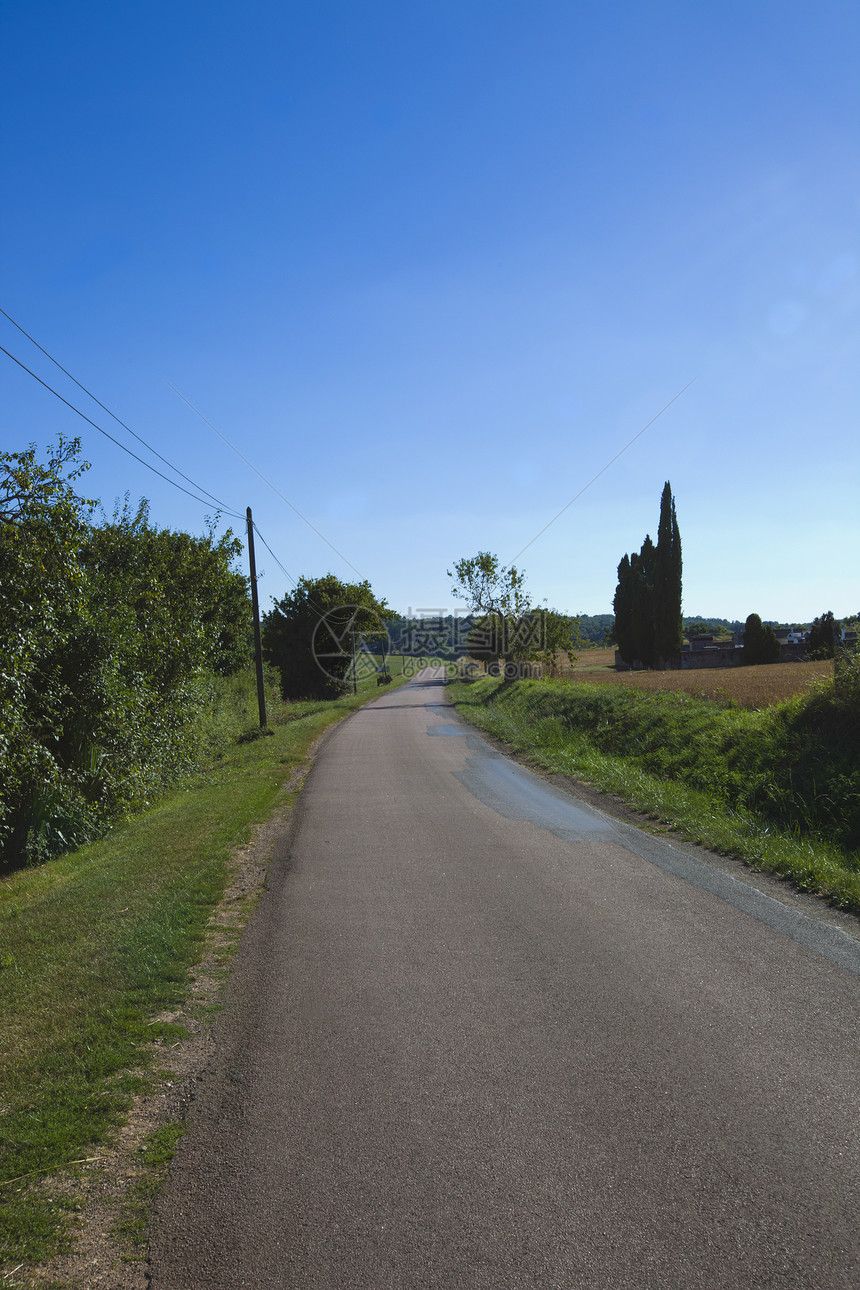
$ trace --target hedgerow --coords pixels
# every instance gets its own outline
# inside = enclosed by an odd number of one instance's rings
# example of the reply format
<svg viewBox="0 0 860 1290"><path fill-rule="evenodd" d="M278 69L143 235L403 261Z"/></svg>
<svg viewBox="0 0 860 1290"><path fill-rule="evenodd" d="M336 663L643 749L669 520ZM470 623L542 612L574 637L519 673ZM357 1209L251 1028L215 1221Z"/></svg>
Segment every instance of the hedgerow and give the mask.
<svg viewBox="0 0 860 1290"><path fill-rule="evenodd" d="M210 677L235 671L247 659L250 621L247 581L231 567L242 546L229 531L218 537L212 524L201 538L152 525L145 500L133 511L127 502L109 519L94 520L95 502L77 495L75 484L88 467L80 461L80 441L62 439L41 463L34 448L0 457L0 866L37 860L95 837L117 813L143 804L195 761L195 717L207 697Z"/></svg>

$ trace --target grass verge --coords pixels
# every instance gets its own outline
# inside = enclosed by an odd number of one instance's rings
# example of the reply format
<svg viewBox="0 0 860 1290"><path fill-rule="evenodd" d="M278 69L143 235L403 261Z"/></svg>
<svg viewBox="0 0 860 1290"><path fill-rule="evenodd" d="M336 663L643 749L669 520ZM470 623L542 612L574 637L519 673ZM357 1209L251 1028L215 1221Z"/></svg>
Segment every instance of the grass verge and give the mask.
<svg viewBox="0 0 860 1290"><path fill-rule="evenodd" d="M272 737L250 739L249 711L257 712L252 680L229 682L226 708L208 718L209 765L142 815L119 823L107 837L34 868L20 870L0 878L0 1282L23 1260L32 1265L50 1258L72 1242L81 1201L75 1178L99 1160L99 1150L122 1121L133 1096L158 1080L155 1041L174 1042L179 1038L175 1025L155 1019L185 1001L189 970L199 957L209 921L223 891L233 853L273 811L291 800L285 788L291 774L306 762L310 745L330 726L379 693L371 676L353 697L269 707ZM150 1146L156 1178L177 1138L167 1130ZM407 679L396 660L393 685Z"/></svg>
<svg viewBox="0 0 860 1290"><path fill-rule="evenodd" d="M146 1243L150 1206L164 1183L169 1165L179 1140L187 1130L183 1121L164 1124L149 1134L139 1149L139 1162L142 1167L141 1174L132 1185L123 1207L122 1215L114 1230L117 1236L134 1252L140 1252Z"/></svg>
<svg viewBox="0 0 860 1290"><path fill-rule="evenodd" d="M840 907L860 912L860 867L854 834L858 796L857 721L824 691L806 700L796 699L763 713L732 709L680 695L648 695L593 685L546 681L503 682L489 678L472 683L454 682L449 694L465 719L502 740L537 768L578 778L617 796L639 811L665 824L689 840L791 880L799 889L818 893Z"/></svg>

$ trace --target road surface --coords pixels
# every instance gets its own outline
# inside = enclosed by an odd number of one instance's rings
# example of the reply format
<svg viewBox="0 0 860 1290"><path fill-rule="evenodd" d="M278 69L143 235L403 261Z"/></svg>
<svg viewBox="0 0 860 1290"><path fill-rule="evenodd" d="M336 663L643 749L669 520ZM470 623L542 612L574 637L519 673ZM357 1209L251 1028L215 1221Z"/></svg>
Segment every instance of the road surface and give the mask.
<svg viewBox="0 0 860 1290"><path fill-rule="evenodd" d="M678 1290L765 1287L856 1290L860 1282L860 1154L858 1150L860 946L826 911L817 917L746 884L741 875L606 817L505 759L456 717L435 674L428 672L356 713L329 737L306 784L290 835L273 861L267 892L243 941L211 1068L202 1081L158 1211L151 1248L152 1290L532 1290Z"/></svg>

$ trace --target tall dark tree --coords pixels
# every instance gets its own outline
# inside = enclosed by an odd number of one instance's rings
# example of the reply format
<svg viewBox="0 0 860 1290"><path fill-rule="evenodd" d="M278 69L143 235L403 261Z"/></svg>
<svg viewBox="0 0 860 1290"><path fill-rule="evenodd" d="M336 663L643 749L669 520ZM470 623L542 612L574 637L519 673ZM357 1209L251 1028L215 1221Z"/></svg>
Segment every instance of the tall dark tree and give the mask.
<svg viewBox="0 0 860 1290"><path fill-rule="evenodd" d="M808 658L815 659L833 658L837 639L841 639L841 625L834 617L832 611L828 611L813 621L808 634L806 644Z"/></svg>
<svg viewBox="0 0 860 1290"><path fill-rule="evenodd" d="M677 522L675 503L668 480L662 493L653 587L653 608L656 657L667 664L680 654L683 638L683 626L681 610L682 582L682 564L681 545Z"/></svg>
<svg viewBox="0 0 860 1290"><path fill-rule="evenodd" d="M780 646L772 627L763 624L759 614L750 614L746 621L744 631L744 648L743 661L745 665L765 664L777 662L780 656Z"/></svg>
<svg viewBox="0 0 860 1290"><path fill-rule="evenodd" d="M657 572L657 551L649 535L646 536L639 554L631 556L631 593L633 642L635 658L646 668L654 668L657 659L654 586Z"/></svg>
<svg viewBox="0 0 860 1290"><path fill-rule="evenodd" d="M662 494L657 546L647 534L639 554L625 555L618 567L618 583L613 604L615 611L614 637L622 658L629 664L637 663L648 668L674 663L680 654L683 635L681 611L681 545L671 487L667 480Z"/></svg>
<svg viewBox="0 0 860 1290"><path fill-rule="evenodd" d="M630 557L625 553L618 566L618 581L613 603L615 618L613 632L614 639L621 657L631 667L635 660L633 630L633 593Z"/></svg>

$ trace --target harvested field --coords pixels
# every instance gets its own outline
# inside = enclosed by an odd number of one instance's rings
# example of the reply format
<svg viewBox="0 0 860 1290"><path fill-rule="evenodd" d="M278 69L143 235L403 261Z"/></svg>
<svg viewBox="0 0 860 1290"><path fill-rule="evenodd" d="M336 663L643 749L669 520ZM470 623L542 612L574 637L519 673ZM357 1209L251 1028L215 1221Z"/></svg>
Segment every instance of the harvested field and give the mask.
<svg viewBox="0 0 860 1290"><path fill-rule="evenodd" d="M563 675L569 675L571 671L592 671L610 668L614 670L615 652L614 648L592 648L582 650L577 656L572 668L567 664L562 667Z"/></svg>
<svg viewBox="0 0 860 1290"><path fill-rule="evenodd" d="M574 671L567 674L570 679L591 683L621 685L652 692L660 690L679 690L698 698L755 709L762 709L806 691L817 681L832 678L834 665L829 660L809 662L773 664L747 667L658 672L617 672L605 665L592 670L579 666L589 655L582 654Z"/></svg>
<svg viewBox="0 0 860 1290"><path fill-rule="evenodd" d="M563 664L552 671L551 678L582 682L623 686L650 692L666 690L681 691L697 698L754 709L763 709L805 692L818 681L833 678L833 661L798 662L730 668L698 669L658 672L617 672L614 667L615 651L610 648L582 650L571 665L565 656Z"/></svg>

